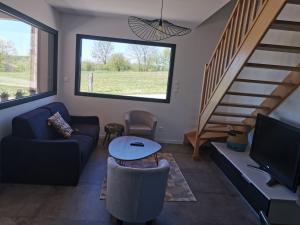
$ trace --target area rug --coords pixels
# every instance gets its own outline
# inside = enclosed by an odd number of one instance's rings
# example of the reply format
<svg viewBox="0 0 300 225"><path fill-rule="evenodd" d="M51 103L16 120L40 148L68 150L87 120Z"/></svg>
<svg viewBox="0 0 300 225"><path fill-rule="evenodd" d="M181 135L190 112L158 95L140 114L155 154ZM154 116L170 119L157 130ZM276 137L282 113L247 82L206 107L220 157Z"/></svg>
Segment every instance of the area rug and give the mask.
<svg viewBox="0 0 300 225"><path fill-rule="evenodd" d="M171 153L158 153L158 159L165 159L169 162L170 166L170 171L168 179L166 193L165 197L165 201L170 202L186 202L197 201L189 186L184 177L179 167ZM148 168L155 167L156 163L153 157L151 157L141 160L127 162L126 165L127 167ZM104 179L101 190L100 195L100 199L103 200L106 198L107 184L106 179Z"/></svg>

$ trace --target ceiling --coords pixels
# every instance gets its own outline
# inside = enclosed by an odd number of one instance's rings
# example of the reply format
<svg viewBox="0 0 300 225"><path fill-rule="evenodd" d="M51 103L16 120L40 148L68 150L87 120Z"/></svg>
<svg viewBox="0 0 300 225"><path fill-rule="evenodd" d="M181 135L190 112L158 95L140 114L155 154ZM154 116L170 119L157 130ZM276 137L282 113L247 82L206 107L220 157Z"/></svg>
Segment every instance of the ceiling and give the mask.
<svg viewBox="0 0 300 225"><path fill-rule="evenodd" d="M86 15L99 15L97 16L105 15L126 16L130 15L148 18L157 18L160 16L161 0L44 0L55 8L62 12ZM200 24L231 0L164 0L164 18L170 20L181 21L183 22Z"/></svg>

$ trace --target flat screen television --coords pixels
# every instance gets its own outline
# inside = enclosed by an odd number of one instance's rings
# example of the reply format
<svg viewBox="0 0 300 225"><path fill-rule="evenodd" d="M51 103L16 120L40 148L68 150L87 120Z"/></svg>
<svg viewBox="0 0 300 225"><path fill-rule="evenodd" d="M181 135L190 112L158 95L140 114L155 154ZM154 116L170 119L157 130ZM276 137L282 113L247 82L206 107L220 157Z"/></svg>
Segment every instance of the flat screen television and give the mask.
<svg viewBox="0 0 300 225"><path fill-rule="evenodd" d="M250 157L256 161L260 166L264 170L270 174L272 180L282 184L286 186L293 191L296 192L299 183L300 161L300 129L277 120L270 117L259 114L257 117L253 140L250 153Z"/></svg>

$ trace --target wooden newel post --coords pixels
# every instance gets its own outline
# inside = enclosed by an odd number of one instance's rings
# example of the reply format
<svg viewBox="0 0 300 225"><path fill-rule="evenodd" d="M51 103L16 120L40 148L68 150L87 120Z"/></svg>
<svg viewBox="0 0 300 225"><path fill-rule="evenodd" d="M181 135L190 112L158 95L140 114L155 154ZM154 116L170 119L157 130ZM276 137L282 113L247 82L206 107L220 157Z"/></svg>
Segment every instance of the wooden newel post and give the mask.
<svg viewBox="0 0 300 225"><path fill-rule="evenodd" d="M208 78L207 75L207 70L208 66L206 63L205 65L202 82L202 88L201 92L199 109L197 129L195 140L195 144L193 154L193 158L194 160L198 160L199 159L199 155L200 139L201 131L198 129L200 128L201 114L202 111L205 106L206 102L205 101L207 95L206 91L206 87Z"/></svg>
<svg viewBox="0 0 300 225"><path fill-rule="evenodd" d="M88 74L88 78L87 76L88 82L87 81L88 84L88 92L93 92L93 81L94 81L93 77L94 77L92 72Z"/></svg>

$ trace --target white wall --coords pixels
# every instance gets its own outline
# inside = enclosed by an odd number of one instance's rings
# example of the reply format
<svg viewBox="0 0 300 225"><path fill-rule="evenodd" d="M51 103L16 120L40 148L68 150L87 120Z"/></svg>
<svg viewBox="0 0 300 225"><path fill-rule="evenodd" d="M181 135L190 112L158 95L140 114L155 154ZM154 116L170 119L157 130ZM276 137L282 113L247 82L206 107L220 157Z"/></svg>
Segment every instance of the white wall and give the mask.
<svg viewBox="0 0 300 225"><path fill-rule="evenodd" d="M171 39L167 41L177 45L173 78L173 88L178 82L179 88L178 94L172 90L171 100L171 104L133 101L77 96L74 95L75 72L75 48L76 34L85 34L112 37L132 39L137 39L130 30L127 23L127 18L91 17L87 17L66 14L62 15L62 31L63 35L62 42L63 49L62 62L62 74L61 81L63 85L62 99L73 114L84 115L98 115L100 118L102 129L104 124L111 122L116 122L123 123L123 116L125 112L134 109L140 109L152 112L158 117L159 122L158 127L164 127L156 132L158 141L173 143L181 143L185 132L189 131L195 128L198 111L203 67L205 63L207 63L213 49L233 7L231 3L208 20L197 29L193 30L192 34L182 37Z"/></svg>
<svg viewBox="0 0 300 225"><path fill-rule="evenodd" d="M16 0L2 0L1 2L29 16L55 29L59 30L59 25L60 15L53 10L48 4L43 1L29 0L24 1ZM0 139L11 132L11 119L18 115L45 104L52 102L58 98L54 96L50 97L23 104L13 107L5 109L0 110Z"/></svg>

